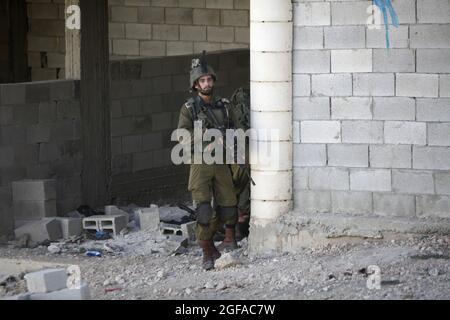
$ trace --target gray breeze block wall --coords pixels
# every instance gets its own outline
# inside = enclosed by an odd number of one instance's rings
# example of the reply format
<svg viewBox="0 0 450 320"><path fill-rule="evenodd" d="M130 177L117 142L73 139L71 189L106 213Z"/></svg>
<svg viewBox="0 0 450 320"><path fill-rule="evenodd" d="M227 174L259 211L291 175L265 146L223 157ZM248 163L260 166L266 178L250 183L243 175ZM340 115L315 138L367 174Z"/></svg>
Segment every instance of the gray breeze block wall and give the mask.
<svg viewBox="0 0 450 320"><path fill-rule="evenodd" d="M187 189L188 165L173 166L169 155L175 142L171 142L171 133L177 128L180 108L189 96L189 74L192 56L178 56L157 58L127 60L111 63L112 85L112 121L111 125L112 143L112 196L127 202L133 201L138 204L148 204L148 200L169 199L190 199ZM225 52L208 55L208 61L216 71L218 76L217 93L223 97L230 97L234 90L241 86L248 86L250 74L249 67L249 50L233 50Z"/></svg>
<svg viewBox="0 0 450 320"><path fill-rule="evenodd" d="M13 225L12 195L11 182L23 179L57 179L57 208L60 215L72 210L80 204L81 190L81 170L82 158L80 150L80 124L79 81L49 81L32 83L0 84L0 235L12 231Z"/></svg>
<svg viewBox="0 0 450 320"><path fill-rule="evenodd" d="M391 49L386 49L384 24L381 29L369 30L365 25L369 15L366 11L372 1L299 1L294 2L294 125L295 129L294 166L295 210L300 213L326 213L416 218L431 217L450 218L450 2L446 0L392 0L393 5L398 15L400 24L398 28L390 26Z"/></svg>
<svg viewBox="0 0 450 320"><path fill-rule="evenodd" d="M110 49L111 58L121 60L130 58L184 55L198 53L203 50L212 51L218 51L242 48L249 48L250 39L249 24L249 0L109 0L109 10L110 22L109 27ZM56 79L64 79L65 57L64 0L27 0L28 6L29 31L28 36L28 60L33 81Z"/></svg>

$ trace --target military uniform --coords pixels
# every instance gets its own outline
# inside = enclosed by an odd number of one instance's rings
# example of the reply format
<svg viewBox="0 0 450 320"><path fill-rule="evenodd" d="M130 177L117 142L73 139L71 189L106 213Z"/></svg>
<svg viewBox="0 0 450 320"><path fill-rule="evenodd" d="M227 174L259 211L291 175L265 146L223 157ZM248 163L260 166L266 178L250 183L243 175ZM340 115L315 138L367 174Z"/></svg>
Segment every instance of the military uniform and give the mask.
<svg viewBox="0 0 450 320"><path fill-rule="evenodd" d="M197 238L200 240L208 240L212 239L220 224L233 225L237 224L237 212L235 208L237 204L235 189L229 165L225 164L190 164L190 171L188 189L192 194L193 200L198 204L211 203L213 197L218 209L212 214L209 224L198 223L197 228ZM188 100L181 108L178 128L189 130L193 135L194 121L201 121L203 130L208 129L215 128L215 126L201 108L201 98L199 96ZM221 126L229 129L232 125L227 108L228 108L229 100L215 97L212 104L206 104L204 108L210 108ZM209 142L204 142L202 147L205 148Z"/></svg>

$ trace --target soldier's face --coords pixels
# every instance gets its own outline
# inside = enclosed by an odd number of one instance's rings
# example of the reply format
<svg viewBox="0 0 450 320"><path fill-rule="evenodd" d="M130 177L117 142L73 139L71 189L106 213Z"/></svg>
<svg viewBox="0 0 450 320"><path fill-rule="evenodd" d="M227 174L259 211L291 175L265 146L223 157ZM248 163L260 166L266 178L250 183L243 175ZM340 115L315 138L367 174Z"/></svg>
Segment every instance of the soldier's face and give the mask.
<svg viewBox="0 0 450 320"><path fill-rule="evenodd" d="M208 76L203 76L197 80L196 86L195 87L199 93L200 93L207 96L211 95L213 90L214 84L214 80L212 76L210 75L206 75Z"/></svg>

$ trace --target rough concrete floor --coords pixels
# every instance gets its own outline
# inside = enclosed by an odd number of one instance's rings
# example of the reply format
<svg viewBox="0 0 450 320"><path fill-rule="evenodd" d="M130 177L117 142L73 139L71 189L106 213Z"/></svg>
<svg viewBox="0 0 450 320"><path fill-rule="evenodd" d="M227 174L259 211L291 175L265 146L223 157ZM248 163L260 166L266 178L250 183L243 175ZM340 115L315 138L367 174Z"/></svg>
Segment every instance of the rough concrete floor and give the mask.
<svg viewBox="0 0 450 320"><path fill-rule="evenodd" d="M179 255L170 255L161 248L162 242L155 241L153 234L140 232L127 235L121 239L108 242L123 245L124 251L114 254L108 254L101 257L88 257L81 253L75 253L79 249L73 247L65 252L57 254L50 254L45 246L32 249L17 249L10 246L0 246L0 258L27 259L67 264L75 264L81 267L83 277L90 285L93 298L102 300L125 299L316 299L450 299L450 236L431 236L411 237L406 240L364 242L359 244L335 245L314 249L306 249L298 253L277 255L269 254L254 259L247 255L247 245L245 239L238 253L242 264L225 269L206 272L201 269L201 252L197 246L191 246L186 253ZM377 265L381 270L381 290L371 290L367 288L367 275L365 271L369 265ZM25 290L25 282L18 277L17 281L0 286L0 296L16 294ZM100 244L90 242L87 246Z"/></svg>

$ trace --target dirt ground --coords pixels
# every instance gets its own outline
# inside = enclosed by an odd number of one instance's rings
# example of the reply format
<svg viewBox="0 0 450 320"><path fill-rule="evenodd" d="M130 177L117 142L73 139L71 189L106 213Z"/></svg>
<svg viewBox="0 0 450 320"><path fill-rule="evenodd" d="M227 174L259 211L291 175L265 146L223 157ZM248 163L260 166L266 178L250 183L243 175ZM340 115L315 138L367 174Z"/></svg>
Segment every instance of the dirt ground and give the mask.
<svg viewBox="0 0 450 320"><path fill-rule="evenodd" d="M46 245L31 249L20 249L11 244L0 246L0 259L21 259L50 262L65 265L77 265L81 268L83 280L90 285L92 298L100 300L173 299L195 300L200 299L212 300L245 299L259 300L272 299L450 299L450 236L412 236L406 240L378 241L372 240L356 244L330 245L314 249L305 249L299 252L282 254L268 253L255 257L248 254L248 245L246 239L240 243L241 248L233 253L239 264L221 270L203 271L201 267L201 249L195 245L190 245L185 251L175 255L167 248L163 237L157 233L139 231L130 233L112 240L84 242L80 244L64 244L59 253L50 253ZM23 272L0 280L0 298L27 291ZM368 268L371 264L378 266L381 272L381 289L368 289ZM86 257L85 249L104 248L102 257Z"/></svg>

